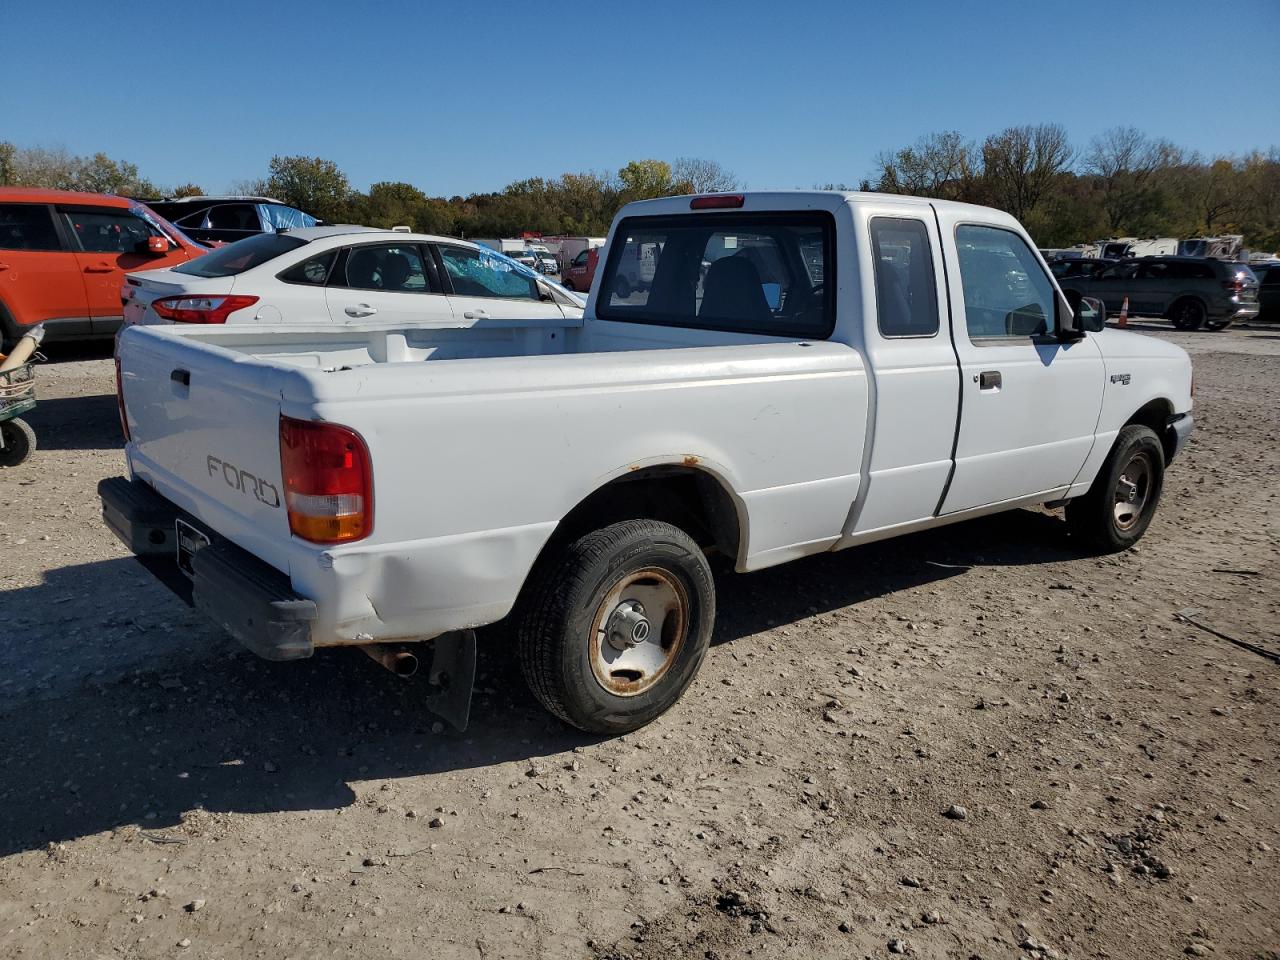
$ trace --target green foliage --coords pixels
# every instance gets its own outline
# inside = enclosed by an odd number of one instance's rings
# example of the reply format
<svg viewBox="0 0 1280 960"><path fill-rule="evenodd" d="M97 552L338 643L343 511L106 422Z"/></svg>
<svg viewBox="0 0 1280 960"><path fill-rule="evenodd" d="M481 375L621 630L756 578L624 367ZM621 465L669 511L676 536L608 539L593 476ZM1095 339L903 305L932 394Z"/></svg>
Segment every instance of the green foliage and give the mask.
<svg viewBox="0 0 1280 960"><path fill-rule="evenodd" d="M12 143L5 141L0 141L0 186L12 185L17 183L15 166L16 148Z"/></svg>
<svg viewBox="0 0 1280 960"><path fill-rule="evenodd" d="M346 176L333 161L317 157L275 155L269 163L269 175L266 185L268 194L326 221L341 222L347 219L352 206L352 192Z"/></svg>
<svg viewBox="0 0 1280 960"><path fill-rule="evenodd" d="M981 203L999 207L1019 218L1042 246L1060 246L1113 236L1190 236L1240 232L1252 249L1274 251L1280 246L1280 150L1206 159L1184 151L1167 140L1150 138L1134 127L1115 127L1092 139L1086 149L1077 155L1060 124L1012 127L986 138L980 147L953 132L930 134L912 145L881 153L867 185L881 191Z"/></svg>

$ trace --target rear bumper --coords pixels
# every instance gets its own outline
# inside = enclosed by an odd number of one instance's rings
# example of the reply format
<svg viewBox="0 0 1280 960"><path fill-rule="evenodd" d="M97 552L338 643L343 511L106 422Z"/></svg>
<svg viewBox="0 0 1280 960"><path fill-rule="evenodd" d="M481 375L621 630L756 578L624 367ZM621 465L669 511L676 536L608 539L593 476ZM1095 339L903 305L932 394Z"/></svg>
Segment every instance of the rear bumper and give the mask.
<svg viewBox="0 0 1280 960"><path fill-rule="evenodd" d="M1258 302L1251 303L1228 303L1223 311L1216 314L1210 313L1211 318L1219 319L1246 320L1256 317L1260 311L1260 306Z"/></svg>
<svg viewBox="0 0 1280 960"><path fill-rule="evenodd" d="M287 576L212 531L145 484L119 477L103 480L98 487L105 523L146 568L188 603L215 621L256 654L268 660L290 660L310 657L314 650L312 627L317 618L316 603L295 593ZM181 519L209 536L210 544L193 554L190 578L177 565L175 521Z"/></svg>

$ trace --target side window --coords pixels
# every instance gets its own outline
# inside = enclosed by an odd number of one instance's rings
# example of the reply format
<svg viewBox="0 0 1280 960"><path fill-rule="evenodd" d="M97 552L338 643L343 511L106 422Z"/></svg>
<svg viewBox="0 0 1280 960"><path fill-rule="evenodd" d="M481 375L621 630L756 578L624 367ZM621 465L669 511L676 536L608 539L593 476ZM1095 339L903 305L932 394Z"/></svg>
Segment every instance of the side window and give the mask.
<svg viewBox="0 0 1280 960"><path fill-rule="evenodd" d="M536 279L514 269L510 262L491 255L484 251L441 244L439 251L455 293L460 296L497 297L508 299L524 299L536 301L540 299Z"/></svg>
<svg viewBox="0 0 1280 960"><path fill-rule="evenodd" d="M971 339L998 338L1021 338L1048 333L1052 327L1055 302L1054 288L1031 250L1018 234L1006 229L976 225L961 225L955 229L968 332Z"/></svg>
<svg viewBox="0 0 1280 960"><path fill-rule="evenodd" d="M419 248L414 245L397 245L389 244L354 247L349 249L345 266L345 283L336 284L358 289L375 290L389 292L410 292L417 293L432 292L426 268Z"/></svg>
<svg viewBox="0 0 1280 960"><path fill-rule="evenodd" d="M1155 280L1176 278L1177 274L1172 269L1169 263L1161 261L1149 261L1141 264L1136 278L1146 280Z"/></svg>
<svg viewBox="0 0 1280 960"><path fill-rule="evenodd" d="M918 220L877 217L871 220L870 225L875 272L878 323L880 332L884 337L927 337L936 335L939 329L936 285L928 234L924 223Z"/></svg>
<svg viewBox="0 0 1280 960"><path fill-rule="evenodd" d="M206 220L208 212L208 208L204 208L192 213L187 214L178 219L173 220L174 224L180 227L195 229L205 228L207 225Z"/></svg>
<svg viewBox="0 0 1280 960"><path fill-rule="evenodd" d="M61 246L48 206L41 204L0 204L0 249L15 250L51 251L61 250Z"/></svg>
<svg viewBox="0 0 1280 960"><path fill-rule="evenodd" d="M1133 280L1137 275L1138 263L1134 262L1112 264L1103 268L1098 275L1098 279L1105 280Z"/></svg>
<svg viewBox="0 0 1280 960"><path fill-rule="evenodd" d="M587 265L589 257L589 251L584 250L574 257L572 264L574 266L583 266Z"/></svg>
<svg viewBox="0 0 1280 960"><path fill-rule="evenodd" d="M251 232L262 232L263 228L256 205L250 204L222 204L208 209L208 224L210 228Z"/></svg>
<svg viewBox="0 0 1280 960"><path fill-rule="evenodd" d="M317 222L315 218L295 208L277 204L262 204L257 207L268 229L285 230L312 227L316 226Z"/></svg>
<svg viewBox="0 0 1280 960"><path fill-rule="evenodd" d="M298 284L316 285L320 286L325 284L337 252L334 250L306 260L279 274L278 278L284 282Z"/></svg>
<svg viewBox="0 0 1280 960"><path fill-rule="evenodd" d="M72 210L59 210L62 217L80 250L87 252L116 253L134 253L152 236L163 236L157 229L135 214L124 210Z"/></svg>

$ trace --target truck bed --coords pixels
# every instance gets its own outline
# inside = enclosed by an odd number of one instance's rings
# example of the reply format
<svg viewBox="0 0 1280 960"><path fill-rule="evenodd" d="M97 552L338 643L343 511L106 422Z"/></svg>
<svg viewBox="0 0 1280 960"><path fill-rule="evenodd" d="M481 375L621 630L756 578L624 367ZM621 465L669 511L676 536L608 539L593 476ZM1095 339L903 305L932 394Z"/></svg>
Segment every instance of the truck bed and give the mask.
<svg viewBox="0 0 1280 960"><path fill-rule="evenodd" d="M587 351L575 323L490 322L466 328L220 329L130 328L120 338L122 390L132 437L128 455L133 475L208 527L286 575L302 597L326 598L315 633L317 646L431 635L497 620L507 612L534 560L562 518L600 485L658 467L694 471L731 492L742 531L737 566L752 569L826 548L838 539L859 485L868 403L867 375L860 355L848 345L717 336L726 342L691 346L681 330L601 331L598 351ZM373 464L375 516L371 535L355 543L322 547L291 536L285 508L278 438L281 417L342 423L366 440Z"/></svg>

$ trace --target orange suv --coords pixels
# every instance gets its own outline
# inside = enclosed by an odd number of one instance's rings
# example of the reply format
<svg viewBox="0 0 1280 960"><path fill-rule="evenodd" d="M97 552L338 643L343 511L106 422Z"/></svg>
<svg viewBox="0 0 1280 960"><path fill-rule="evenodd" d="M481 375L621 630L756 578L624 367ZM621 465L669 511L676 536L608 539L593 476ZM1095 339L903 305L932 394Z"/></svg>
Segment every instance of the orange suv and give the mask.
<svg viewBox="0 0 1280 960"><path fill-rule="evenodd" d="M140 203L119 196L43 189L0 187L0 338L9 345L36 323L46 323L46 340L85 339L112 336L122 322L121 288L127 271L173 266L208 252Z"/></svg>

